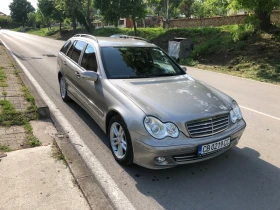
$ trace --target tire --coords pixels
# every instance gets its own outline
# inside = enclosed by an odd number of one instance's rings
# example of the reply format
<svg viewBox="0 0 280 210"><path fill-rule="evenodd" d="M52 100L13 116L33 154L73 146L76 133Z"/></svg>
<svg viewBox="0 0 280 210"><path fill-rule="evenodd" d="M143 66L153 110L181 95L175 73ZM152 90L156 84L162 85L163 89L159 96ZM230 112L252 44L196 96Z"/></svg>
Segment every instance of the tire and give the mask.
<svg viewBox="0 0 280 210"><path fill-rule="evenodd" d="M71 100L71 99L68 95L68 86L66 82L65 77L61 76L59 81L60 87L60 93L61 97L64 102L70 102Z"/></svg>
<svg viewBox="0 0 280 210"><path fill-rule="evenodd" d="M116 116L113 116L109 123L108 130L108 136L111 150L113 155L117 162L123 165L129 165L133 164L133 157L134 157L133 153L133 149L129 132L123 119L118 115L114 115Z"/></svg>

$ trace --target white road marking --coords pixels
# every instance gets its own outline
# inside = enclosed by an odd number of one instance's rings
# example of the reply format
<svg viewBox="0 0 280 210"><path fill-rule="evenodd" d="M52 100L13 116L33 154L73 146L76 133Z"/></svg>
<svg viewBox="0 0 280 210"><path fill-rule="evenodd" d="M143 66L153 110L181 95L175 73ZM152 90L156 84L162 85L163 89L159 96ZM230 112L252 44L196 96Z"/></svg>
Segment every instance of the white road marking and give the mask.
<svg viewBox="0 0 280 210"><path fill-rule="evenodd" d="M13 53L4 42L0 38L0 40L4 45L22 69L28 78L34 86L42 98L49 107L49 108L52 113L60 123L64 130L68 133L70 141L74 145L80 145L76 148L77 150L95 177L99 182L101 186L113 204L116 209L125 210L133 210L135 209L131 202L128 199L114 181L99 161L87 146L69 122L63 115L47 95L35 79L25 67Z"/></svg>
<svg viewBox="0 0 280 210"><path fill-rule="evenodd" d="M266 82L264 82L248 78L241 77L233 75L223 73L209 70L205 69L200 69L192 67L185 66L188 67L186 68L192 69L196 71L196 70L205 71L218 74L222 75L227 76L233 77L237 79L246 80L249 82L258 83L265 85L269 85L275 87L280 88L280 85L270 83Z"/></svg>
<svg viewBox="0 0 280 210"><path fill-rule="evenodd" d="M280 121L280 118L274 116L261 112L258 111L244 106L238 105L242 108L253 112L269 117Z"/></svg>

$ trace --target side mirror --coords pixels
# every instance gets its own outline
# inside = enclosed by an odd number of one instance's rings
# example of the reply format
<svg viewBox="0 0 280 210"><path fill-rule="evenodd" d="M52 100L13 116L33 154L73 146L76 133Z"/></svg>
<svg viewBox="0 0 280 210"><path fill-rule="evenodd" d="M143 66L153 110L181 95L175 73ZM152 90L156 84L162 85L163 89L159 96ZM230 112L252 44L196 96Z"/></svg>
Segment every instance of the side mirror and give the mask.
<svg viewBox="0 0 280 210"><path fill-rule="evenodd" d="M97 81L99 76L96 72L90 71L86 71L81 74L81 78L85 79L86 80L93 81Z"/></svg>
<svg viewBox="0 0 280 210"><path fill-rule="evenodd" d="M182 69L186 72L187 72L187 67L185 66L181 66Z"/></svg>

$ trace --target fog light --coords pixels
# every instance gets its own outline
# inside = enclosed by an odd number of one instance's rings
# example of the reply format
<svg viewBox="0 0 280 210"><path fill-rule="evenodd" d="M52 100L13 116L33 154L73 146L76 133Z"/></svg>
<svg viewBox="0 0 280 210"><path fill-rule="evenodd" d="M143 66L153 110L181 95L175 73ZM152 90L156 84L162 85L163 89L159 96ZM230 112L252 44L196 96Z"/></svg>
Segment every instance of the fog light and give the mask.
<svg viewBox="0 0 280 210"><path fill-rule="evenodd" d="M165 161L165 158L163 157L157 157L156 160L158 163L161 163Z"/></svg>

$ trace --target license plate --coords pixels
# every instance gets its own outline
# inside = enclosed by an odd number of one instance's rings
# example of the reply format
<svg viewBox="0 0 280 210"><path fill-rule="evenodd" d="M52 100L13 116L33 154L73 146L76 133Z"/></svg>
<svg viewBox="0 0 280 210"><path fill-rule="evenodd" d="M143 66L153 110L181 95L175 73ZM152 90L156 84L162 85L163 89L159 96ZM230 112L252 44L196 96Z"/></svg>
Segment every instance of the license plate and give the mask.
<svg viewBox="0 0 280 210"><path fill-rule="evenodd" d="M208 144L207 145L203 145L199 146L198 151L198 155L203 155L217 151L229 146L230 144L230 137L227 137L229 138L223 140Z"/></svg>

